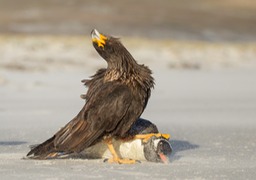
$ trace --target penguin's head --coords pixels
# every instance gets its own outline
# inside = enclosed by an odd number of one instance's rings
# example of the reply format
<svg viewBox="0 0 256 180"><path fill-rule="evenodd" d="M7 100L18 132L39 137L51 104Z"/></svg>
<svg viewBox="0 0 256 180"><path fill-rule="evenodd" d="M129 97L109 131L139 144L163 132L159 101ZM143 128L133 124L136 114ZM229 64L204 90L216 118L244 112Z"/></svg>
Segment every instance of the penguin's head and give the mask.
<svg viewBox="0 0 256 180"><path fill-rule="evenodd" d="M169 159L172 152L172 148L170 142L166 139L162 137L157 137L153 136L153 138L152 136L148 142L144 144L144 155L147 160L153 162L159 162L167 164L169 163Z"/></svg>

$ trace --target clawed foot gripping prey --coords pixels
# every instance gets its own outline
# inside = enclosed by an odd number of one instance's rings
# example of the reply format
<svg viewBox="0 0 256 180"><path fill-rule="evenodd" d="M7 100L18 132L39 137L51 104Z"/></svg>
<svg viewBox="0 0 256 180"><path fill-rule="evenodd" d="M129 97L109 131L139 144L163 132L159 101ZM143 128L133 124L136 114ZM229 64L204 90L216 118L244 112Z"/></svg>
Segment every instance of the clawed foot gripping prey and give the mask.
<svg viewBox="0 0 256 180"><path fill-rule="evenodd" d="M104 160L104 162L112 163L125 164L133 164L137 162L138 162L138 161L131 159L124 159L119 157L115 149L114 148L112 141L112 139L108 139L106 140L105 141L106 145L107 143L108 148L111 153L113 157L109 159Z"/></svg>
<svg viewBox="0 0 256 180"><path fill-rule="evenodd" d="M158 143L156 147L153 147L152 150L150 150L151 153L154 152L154 155L153 154L151 156L150 154L148 155L152 157L148 157L151 158L156 154L157 157L158 155L159 160L166 164L169 162L168 155L165 154L171 153L171 148L169 144L170 143L166 143L166 140L169 140L170 136L169 134L151 133L149 134L139 134L134 137L135 141L137 139L141 139L142 141L142 143L148 143L149 140L153 137L157 139L161 138L165 140L165 142L162 142ZM119 157L113 145L112 140L113 139L109 138L103 141L106 143L109 150L111 152L112 158L106 159L105 158L104 162L112 163L125 164L129 164L140 163L140 161L135 159L131 159L123 158ZM157 151L155 153L153 149L153 148Z"/></svg>
<svg viewBox="0 0 256 180"><path fill-rule="evenodd" d="M154 133L150 133L152 134L139 134L134 137L137 139L143 139L141 140L145 143L148 142L149 139L153 136L158 137L158 138L162 137L168 140L169 140L170 136L169 134Z"/></svg>
<svg viewBox="0 0 256 180"><path fill-rule="evenodd" d="M91 78L82 81L87 88L87 93L81 96L84 99L85 103L77 115L50 138L44 142L35 146L28 152L27 156L32 159L53 159L63 155L67 156L70 154L78 154L87 149L92 147L100 142L105 142L113 157L106 161L110 163L129 164L137 163L136 158L132 153L127 157L120 158L113 145L112 141L115 137L118 141L124 137L131 137L135 136L131 143L140 144L140 146L136 146L135 150L140 151L146 160L154 162L166 162L163 157L167 157L172 151L170 144L168 140L170 136L167 134L160 134L157 129L148 128L148 126L136 127L132 127L137 121L146 123L140 117L146 107L154 85L154 81L151 70L146 66L142 64L138 64L121 42L119 38L103 34L94 29L91 33L92 41L93 46L97 52L107 63L107 67L99 69ZM134 128L138 131L136 134L130 132ZM150 129L145 133L143 130ZM135 158L128 158L132 156Z"/></svg>

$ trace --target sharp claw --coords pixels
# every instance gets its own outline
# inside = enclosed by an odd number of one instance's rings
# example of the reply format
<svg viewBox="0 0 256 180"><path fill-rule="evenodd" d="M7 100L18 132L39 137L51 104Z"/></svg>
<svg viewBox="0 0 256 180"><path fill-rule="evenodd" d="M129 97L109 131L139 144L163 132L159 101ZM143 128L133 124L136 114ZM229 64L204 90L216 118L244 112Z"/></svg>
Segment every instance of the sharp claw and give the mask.
<svg viewBox="0 0 256 180"><path fill-rule="evenodd" d="M170 139L170 134L161 134L161 136L168 140Z"/></svg>

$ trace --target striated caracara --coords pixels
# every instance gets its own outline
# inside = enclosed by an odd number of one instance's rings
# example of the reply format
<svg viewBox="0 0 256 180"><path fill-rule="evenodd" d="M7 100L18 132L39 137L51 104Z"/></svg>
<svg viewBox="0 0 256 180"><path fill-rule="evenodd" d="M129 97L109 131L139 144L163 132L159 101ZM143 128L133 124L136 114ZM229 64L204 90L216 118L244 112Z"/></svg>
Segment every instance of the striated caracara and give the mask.
<svg viewBox="0 0 256 180"><path fill-rule="evenodd" d="M93 30L91 34L94 47L99 54L107 63L107 69L101 69L89 80L84 83L88 88L87 94L85 95L86 103L76 117L75 117L52 137L41 144L31 149L27 156L37 159L44 159L53 158L61 152L64 154L78 153L87 148L101 141L106 143L113 157L107 160L108 162L123 163L135 163L135 160L125 159L121 159L117 154L112 143L112 139L125 139L140 138L146 142L153 136L160 137L162 134L154 134L134 135L128 132L137 119L141 116L146 106L154 84L154 80L151 74L151 70L147 67L136 62L132 56L117 38L101 34L97 30Z"/></svg>
<svg viewBox="0 0 256 180"><path fill-rule="evenodd" d="M146 161L163 163L168 164L170 161L170 156L172 152L172 148L169 140L162 136L160 137L152 136L146 143L141 139L133 139L125 141L121 139L117 139L113 138L113 144L118 155L123 158L131 159L135 159L139 161ZM68 154L62 153L64 152L59 152L53 157L50 159L103 159L107 160L107 159L112 157L112 155L104 141L101 141L89 147L78 153L76 152ZM148 120L139 118L133 125L129 131L128 134L134 135L154 133L159 133L157 126ZM32 148L37 145L31 145Z"/></svg>

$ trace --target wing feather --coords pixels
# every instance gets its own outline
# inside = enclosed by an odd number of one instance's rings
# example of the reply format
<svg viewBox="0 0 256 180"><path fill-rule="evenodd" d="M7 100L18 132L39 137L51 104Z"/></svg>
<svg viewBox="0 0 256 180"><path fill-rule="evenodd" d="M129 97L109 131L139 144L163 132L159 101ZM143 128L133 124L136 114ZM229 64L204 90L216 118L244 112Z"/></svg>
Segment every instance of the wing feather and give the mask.
<svg viewBox="0 0 256 180"><path fill-rule="evenodd" d="M127 86L123 85L117 85L109 83L105 85L101 88L101 93L95 93L85 105L78 115L64 127L59 131L55 134L55 138L54 142L55 146L58 150L65 151L72 151L79 152L100 140L104 135L106 135L115 129L118 124L122 121L126 114L130 106L132 99L131 91Z"/></svg>

